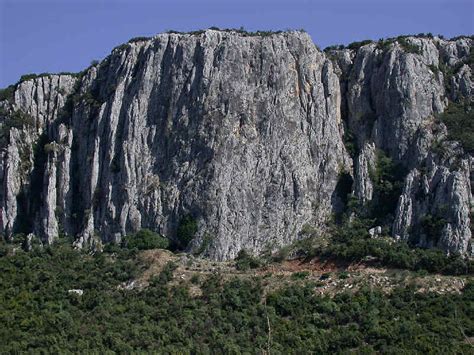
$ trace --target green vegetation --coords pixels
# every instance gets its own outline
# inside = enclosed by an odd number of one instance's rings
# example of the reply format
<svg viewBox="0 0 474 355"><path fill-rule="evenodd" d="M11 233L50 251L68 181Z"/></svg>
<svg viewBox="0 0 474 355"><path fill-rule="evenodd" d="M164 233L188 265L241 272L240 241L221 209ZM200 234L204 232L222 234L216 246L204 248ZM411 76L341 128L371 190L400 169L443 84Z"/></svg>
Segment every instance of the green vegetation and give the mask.
<svg viewBox="0 0 474 355"><path fill-rule="evenodd" d="M433 64L429 64L431 65L428 65L429 68L435 75L439 75L438 74L440 71L439 67Z"/></svg>
<svg viewBox="0 0 474 355"><path fill-rule="evenodd" d="M410 53L417 54L421 54L421 48L418 46L408 41L406 36L400 36L396 38L398 39L397 40L400 45L404 50L405 52Z"/></svg>
<svg viewBox="0 0 474 355"><path fill-rule="evenodd" d="M84 102L94 110L98 110L100 108L104 101L101 99L100 94L98 90L89 90L83 94L78 97L77 101Z"/></svg>
<svg viewBox="0 0 474 355"><path fill-rule="evenodd" d="M465 57L461 60L452 65L444 61L443 57L440 57L440 61L438 69L444 74L444 82L446 90L448 93L452 94L452 80L454 75L456 75L463 66L466 65L470 66L471 70L474 70L474 50L471 46L470 50L469 55Z"/></svg>
<svg viewBox="0 0 474 355"><path fill-rule="evenodd" d="M33 127L35 123L33 118L28 114L20 110L14 111L8 114L2 110L0 113L0 115L6 118L1 122L0 127L0 147L4 147L8 141L10 132L12 128L21 129Z"/></svg>
<svg viewBox="0 0 474 355"><path fill-rule="evenodd" d="M9 86L0 90L0 101L6 100L11 101L13 98L14 93L16 89L19 84L25 81L48 76L55 75L69 75L75 77L81 77L84 72L61 72L57 74L47 73L42 73L38 74L32 73L21 76L17 83Z"/></svg>
<svg viewBox="0 0 474 355"><path fill-rule="evenodd" d="M177 229L177 239L176 244L177 242L176 248L184 250L194 237L198 230L197 222L191 215L187 215L181 219Z"/></svg>
<svg viewBox="0 0 474 355"><path fill-rule="evenodd" d="M407 243L401 242L396 242L390 237L371 238L367 230L373 225L373 220L355 219L351 223L347 222L340 226L333 227L331 241L327 247L320 249L310 251L309 255L320 255L329 258L333 258L350 262L355 262L362 261L369 257L375 258L378 263L383 266L398 268L416 271L422 270L427 272L448 274L453 275L470 274L474 274L474 261L462 258L458 255L452 254L448 257L440 250L432 249L411 248Z"/></svg>
<svg viewBox="0 0 474 355"><path fill-rule="evenodd" d="M421 38L431 38L431 39L435 37L433 35L430 31L429 33L419 33L414 37Z"/></svg>
<svg viewBox="0 0 474 355"><path fill-rule="evenodd" d="M385 39L381 38L377 43L377 48L381 50L385 51L391 48L392 44L396 42L395 41L394 39Z"/></svg>
<svg viewBox="0 0 474 355"><path fill-rule="evenodd" d="M264 37L273 35L283 33L283 31L276 31L268 30L264 31L260 30L252 32L253 31L248 31L241 27L239 29L231 28L221 29L217 27L213 26L208 29L221 31L226 32L235 32L240 34L245 37L262 36ZM199 35L203 34L206 30L199 30L187 32L183 32L174 30L169 30L165 33L174 34L184 34ZM306 32L302 29L300 29L299 32Z"/></svg>
<svg viewBox="0 0 474 355"><path fill-rule="evenodd" d="M389 49L395 42L398 42L402 49L407 53L420 54L422 53L421 49L419 46L412 43L408 40L408 36L399 36L395 38L387 38L385 39L381 38L377 43L377 48L385 51ZM426 38L426 37L430 38L433 36L430 34L425 34L421 33L412 37L422 38Z"/></svg>
<svg viewBox="0 0 474 355"><path fill-rule="evenodd" d="M251 255L244 249L243 249L241 250L240 250L235 260L236 262L236 266L237 270L244 271L257 268L263 265L262 261L259 259Z"/></svg>
<svg viewBox="0 0 474 355"><path fill-rule="evenodd" d="M297 280L306 279L310 274L310 272L308 271L298 271L300 272L296 272L291 275L292 279Z"/></svg>
<svg viewBox="0 0 474 355"><path fill-rule="evenodd" d="M11 253L11 245L2 244L0 250L7 251L7 255L0 253L0 317L0 352L5 353L144 353L270 353L274 354L293 353L380 353L389 354L412 353L469 353L472 349L466 339L474 336L474 285L468 282L461 294L452 293L443 295L415 291L413 287L397 288L387 294L377 289L364 287L355 292L342 292L333 297L316 295L314 282L307 280L303 272L295 284L265 291L262 278L222 280L217 274L203 279L193 278L193 287L199 287L202 292L194 296L190 291L190 284L172 277L177 266L169 262L160 274L152 278L147 288L126 290L118 286L133 279L142 267L132 251L122 250L119 255L105 253L93 255L82 254L63 242L53 246L35 250L29 253L18 251ZM70 290L83 290L82 295Z"/></svg>
<svg viewBox="0 0 474 355"><path fill-rule="evenodd" d="M147 41L152 39L152 37L145 37L141 36L143 37L135 37L130 39L127 43L133 43Z"/></svg>
<svg viewBox="0 0 474 355"><path fill-rule="evenodd" d="M392 221L398 200L403 188L403 181L407 172L402 164L393 162L393 160L381 150L377 150L376 157L376 167L370 172L372 181L374 185L374 192L370 207L369 216L376 218L379 224L388 224Z"/></svg>
<svg viewBox="0 0 474 355"><path fill-rule="evenodd" d="M16 85L11 85L3 89L0 89L0 101L2 101L6 100L10 101L14 98L13 97L16 87Z"/></svg>
<svg viewBox="0 0 474 355"><path fill-rule="evenodd" d="M347 128L345 128L343 139L345 147L350 156L354 159L356 156L358 148L357 147L357 140L353 133Z"/></svg>
<svg viewBox="0 0 474 355"><path fill-rule="evenodd" d="M433 38L433 33L420 33L416 35L407 35L389 38L381 38L377 41L377 48L384 50L388 49L394 42L398 41L401 46L406 52L420 54L421 50L418 46L410 43L407 39L408 37L423 38ZM351 49L356 51L363 46L375 42L369 39L367 40L353 42L346 46L342 45L335 45L327 47L323 50L327 51L336 50L341 50L346 48Z"/></svg>
<svg viewBox="0 0 474 355"><path fill-rule="evenodd" d="M442 231L447 222L444 218L438 216L434 216L430 214L426 214L428 215L423 216L420 222L420 228L422 232L426 235L436 244L439 240L441 236Z"/></svg>
<svg viewBox="0 0 474 355"><path fill-rule="evenodd" d="M326 52L336 50L341 50L345 49L345 46L341 44L342 45L332 45L325 48L324 47L324 52Z"/></svg>
<svg viewBox="0 0 474 355"><path fill-rule="evenodd" d="M26 127L30 127L34 125L34 120L31 115L28 114L20 110L15 110L17 111L12 111L10 115L8 115L8 117L3 123L6 127L13 128L22 129Z"/></svg>
<svg viewBox="0 0 474 355"><path fill-rule="evenodd" d="M160 248L161 249L167 249L169 246L169 240L159 234L152 231L148 229L142 229L135 234L127 235L124 239L123 246L129 249L135 248L139 250L144 250Z"/></svg>
<svg viewBox="0 0 474 355"><path fill-rule="evenodd" d="M40 74L30 73L31 74L26 74L21 76L19 82L20 83L26 81L35 79L39 77L46 76L50 75L50 73L44 73Z"/></svg>
<svg viewBox="0 0 474 355"><path fill-rule="evenodd" d="M350 263L368 262L375 266L385 267L432 273L437 273L449 275L474 275L474 261L453 253L448 256L442 251L438 249L423 249L404 241L396 241L388 235L389 229L382 229L382 235L377 237L371 237L368 230L377 225L376 219L369 219L345 215L340 223L329 225L328 235L314 235L305 239L299 240L273 254L272 261L281 262L291 255L310 260L317 257L322 260L329 260ZM421 223L428 238L432 238L436 241L434 236L444 225L444 220L434 217L426 217Z"/></svg>
<svg viewBox="0 0 474 355"><path fill-rule="evenodd" d="M455 41L461 39L469 39L474 40L474 35L458 35L460 36L455 36L449 39L451 41ZM439 35L440 39L442 36Z"/></svg>
<svg viewBox="0 0 474 355"><path fill-rule="evenodd" d="M193 253L196 255L201 255L205 253L213 243L213 237L209 234L206 233L202 238L202 240L200 245Z"/></svg>
<svg viewBox="0 0 474 355"><path fill-rule="evenodd" d="M363 46L370 44L374 42L373 40L362 40L364 41L353 42L348 45L347 48L353 50L357 51L357 50Z"/></svg>
<svg viewBox="0 0 474 355"><path fill-rule="evenodd" d="M448 139L451 140L459 141L466 152L473 154L474 152L474 103L467 101L456 103L451 101L445 112L439 116L440 120L445 124L448 130Z"/></svg>
<svg viewBox="0 0 474 355"><path fill-rule="evenodd" d="M347 172L343 171L339 175L338 181L336 185L335 192L338 197L343 205L345 210L342 210L340 214L346 212L347 212L347 208L349 203L349 200L351 196L353 184L353 179L351 175ZM342 217L341 215L336 217Z"/></svg>

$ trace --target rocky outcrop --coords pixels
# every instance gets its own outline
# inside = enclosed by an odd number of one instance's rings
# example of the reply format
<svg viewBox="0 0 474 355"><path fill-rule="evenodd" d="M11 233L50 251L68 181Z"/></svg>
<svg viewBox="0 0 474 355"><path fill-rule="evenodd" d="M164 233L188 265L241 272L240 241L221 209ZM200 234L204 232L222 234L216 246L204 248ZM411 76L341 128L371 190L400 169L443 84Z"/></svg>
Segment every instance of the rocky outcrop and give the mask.
<svg viewBox="0 0 474 355"><path fill-rule="evenodd" d="M17 84L12 96L0 103L0 115L2 119L2 151L1 178L2 192L0 196L1 210L1 217L0 230L8 238L16 231L28 232L33 228L37 231L37 223L48 225L42 229L45 242L51 242L57 235L57 228L49 226L57 224L54 214L56 203L48 189L56 189L56 184L51 181L44 181L45 186L44 191L50 194L44 196L49 213L41 213L42 217L40 221L35 220L38 209L38 201L44 198L41 192L43 185L42 175L49 173L43 171L42 157L38 152L38 145L43 145L48 136L52 133L53 124L60 119L61 111L74 86L75 78L69 75L50 75L22 82Z"/></svg>
<svg viewBox="0 0 474 355"><path fill-rule="evenodd" d="M421 38L409 37L390 41L367 44L356 50L347 49L330 52L338 66L338 70L346 92L346 122L358 145L354 177L355 194L363 204L373 198L373 183L370 173L377 165L375 150L380 150L408 170L403 191L399 199L392 228L393 235L424 247L439 247L447 251L466 253L471 238L470 217L470 206L472 202L469 161L471 157L454 143L454 148L446 140L446 129L435 117L446 108L450 100L472 100L472 61L468 64L472 49L472 39L462 38L452 41L447 41L437 38ZM442 147L444 151L441 155L436 147Z"/></svg>
<svg viewBox="0 0 474 355"><path fill-rule="evenodd" d="M161 34L150 39L133 41L114 49L109 57L78 75L50 75L25 81L17 85L12 96L2 102L4 127L16 112L23 112L32 122L9 129L2 153L1 232L8 236L18 231L33 232L48 244L61 233L75 236L77 246L100 246L101 242L119 241L122 236L142 228L150 228L173 240L182 217L190 216L197 221L198 231L188 249L216 259L234 258L242 247L256 253L285 245L300 237L300 230L308 223L321 233L333 211L338 208L334 195L340 174L349 171L354 179L353 191L364 205L373 199L374 187L371 171L377 167L377 151L382 150L409 171L395 215L393 232L405 239L414 239L412 231L424 222L421 215L445 213L442 237L435 243L419 238L419 245L441 247L447 250L465 252L470 239L469 204L471 200L469 169L465 159L457 167L437 158L430 147L440 130L434 119L456 95L471 96L470 66L465 65L450 78L449 93L439 65L458 66L469 53L472 40L464 38L453 41L415 37L383 46L375 42L359 48L320 52L306 33L296 32L250 36L238 32L208 30L195 34ZM429 198L421 199L418 191L421 167L430 163L426 179ZM352 133L356 149L348 152L344 144L347 134ZM419 53L407 53L406 42L419 48Z"/></svg>

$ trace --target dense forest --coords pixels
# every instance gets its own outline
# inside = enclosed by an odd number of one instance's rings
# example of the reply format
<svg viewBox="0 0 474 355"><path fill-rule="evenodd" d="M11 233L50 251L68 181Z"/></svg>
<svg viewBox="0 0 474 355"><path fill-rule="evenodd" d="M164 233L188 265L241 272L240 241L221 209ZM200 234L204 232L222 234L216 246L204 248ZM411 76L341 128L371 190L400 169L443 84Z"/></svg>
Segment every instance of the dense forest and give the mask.
<svg viewBox="0 0 474 355"><path fill-rule="evenodd" d="M316 294L319 283L309 279L268 291L263 286L265 276L253 276L248 278L226 277L217 273L205 276L197 275L189 281L181 281L175 276L177 264L168 262L162 270L151 278L148 287L131 289L122 286L139 275L148 266L138 257L141 252L137 245L146 249L146 243L128 242L128 246L112 247L102 253L90 254L72 249L69 241L62 240L51 246L24 251L13 244L1 244L0 264L0 323L0 352L5 353L31 352L36 353L128 353L135 351L188 354L224 353L228 354L253 353L281 354L294 353L434 353L470 353L474 335L474 283L467 283L461 293L441 294L433 292L418 292L412 287L399 286L388 294L377 288L368 286L330 296ZM245 269L259 266L257 260L242 253L236 263ZM342 255L355 248L350 246L343 250L340 242L331 250ZM202 293L196 294L189 290L198 286Z"/></svg>

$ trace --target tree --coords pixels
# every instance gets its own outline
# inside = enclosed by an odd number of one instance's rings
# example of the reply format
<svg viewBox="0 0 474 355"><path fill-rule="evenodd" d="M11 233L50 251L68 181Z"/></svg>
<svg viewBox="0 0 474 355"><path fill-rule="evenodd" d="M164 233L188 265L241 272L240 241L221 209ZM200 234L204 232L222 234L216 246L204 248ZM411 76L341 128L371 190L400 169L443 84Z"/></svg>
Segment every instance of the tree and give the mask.
<svg viewBox="0 0 474 355"><path fill-rule="evenodd" d="M124 246L130 249L136 248L140 250L155 249L155 248L166 249L169 247L169 241L165 238L159 234L152 231L148 229L141 229L140 231L134 234L126 236L124 242Z"/></svg>
<svg viewBox="0 0 474 355"><path fill-rule="evenodd" d="M177 234L178 249L185 249L194 237L198 230L197 221L190 215L186 215L188 216L183 217L178 225Z"/></svg>

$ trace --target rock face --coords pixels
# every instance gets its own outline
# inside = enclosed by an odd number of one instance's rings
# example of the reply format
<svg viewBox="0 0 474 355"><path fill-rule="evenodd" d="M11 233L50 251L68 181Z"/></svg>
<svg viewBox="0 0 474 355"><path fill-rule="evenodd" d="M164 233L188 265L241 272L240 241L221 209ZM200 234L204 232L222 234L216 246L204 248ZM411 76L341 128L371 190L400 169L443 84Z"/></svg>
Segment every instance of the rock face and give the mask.
<svg viewBox="0 0 474 355"><path fill-rule="evenodd" d="M449 79L451 92L447 92L443 72L433 70L441 64L455 67L471 52L472 40L465 37L454 41L423 38L409 38L405 40L421 49L419 54L409 53L396 41L385 49L375 42L354 50L346 49L320 52L305 32L290 32L260 36L250 36L235 32L209 30L196 34L161 34L151 39L133 41L114 49L108 58L78 75L47 75L18 83L11 96L0 102L4 138L0 176L2 180L0 231L8 238L16 232L33 233L47 244L63 233L76 236L76 245L100 247L103 242L119 241L121 236L148 227L174 240L181 220L188 215L197 221L198 230L188 249L219 260L233 258L243 248L256 253L288 244L301 236L300 232L307 223L322 232L331 214L339 208L336 188L341 173L348 171L354 180L353 193L363 204L372 201L374 188L371 171L377 164L377 151L382 150L409 171L394 215L393 234L420 244L466 253L471 238L470 219L472 159L453 143L456 163L435 154L431 148L434 141L447 134L433 118L458 96L472 97L471 67L465 65ZM442 237L436 241L414 233L427 213L443 215ZM354 151L348 151L343 143L350 131L356 143Z"/></svg>
<svg viewBox="0 0 474 355"><path fill-rule="evenodd" d="M382 150L407 170L403 191L398 201L392 231L394 236L409 240L422 247L439 247L447 251L466 253L471 239L470 210L472 203L471 177L472 173L471 157L454 144L444 141L446 137L445 127L434 118L448 106L449 100L461 99L472 101L472 60L473 46L472 39L464 38L448 41L437 38L420 38L410 37L398 41L380 42L368 44L356 50L338 50L331 53L338 66L344 92L345 106L345 119L349 128L353 132L358 148L355 155L354 186L356 196L362 203L373 199L373 183L370 172L377 165L375 150ZM436 238L428 238L426 224L437 225ZM436 145L443 147L444 153L440 154L434 149ZM446 72L455 73L451 77L439 70L444 66Z"/></svg>

